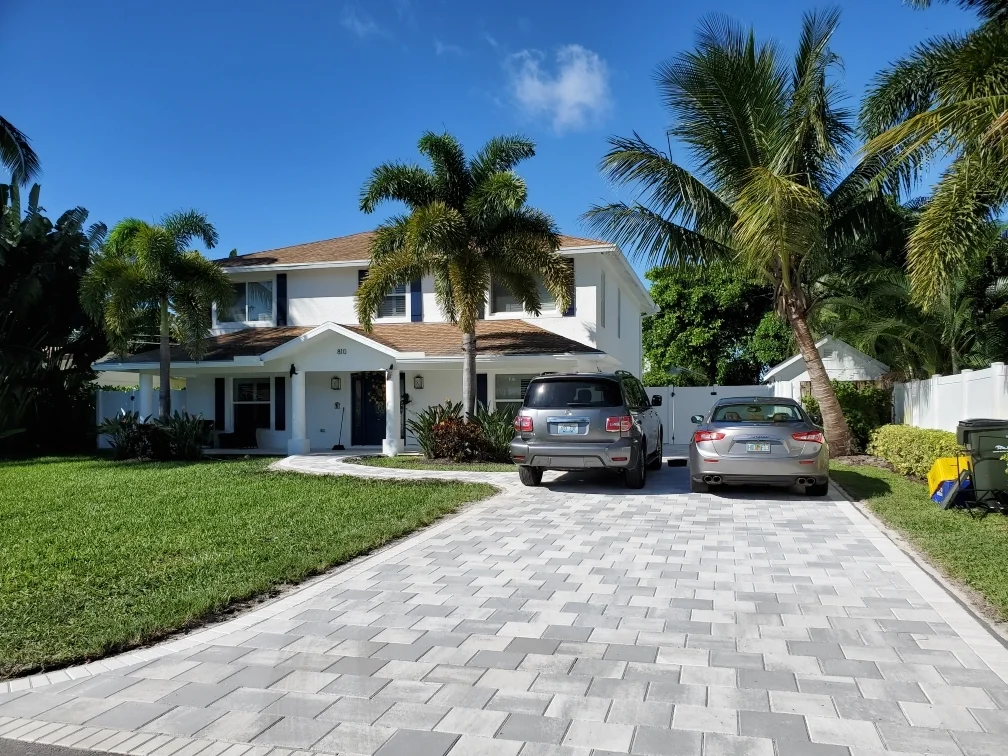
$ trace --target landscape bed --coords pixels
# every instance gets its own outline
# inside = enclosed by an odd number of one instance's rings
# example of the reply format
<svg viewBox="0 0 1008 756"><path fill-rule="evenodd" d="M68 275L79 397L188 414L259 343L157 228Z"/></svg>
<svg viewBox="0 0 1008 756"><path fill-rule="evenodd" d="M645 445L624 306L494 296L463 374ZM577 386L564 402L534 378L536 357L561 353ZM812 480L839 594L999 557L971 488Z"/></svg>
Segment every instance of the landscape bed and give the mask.
<svg viewBox="0 0 1008 756"><path fill-rule="evenodd" d="M431 523L465 503L491 495L491 486L437 481L388 481L270 472L268 458L178 463L125 463L93 458L47 458L0 463L0 619L0 679L88 660L151 642L184 628L197 626L240 602L272 593Z"/></svg>

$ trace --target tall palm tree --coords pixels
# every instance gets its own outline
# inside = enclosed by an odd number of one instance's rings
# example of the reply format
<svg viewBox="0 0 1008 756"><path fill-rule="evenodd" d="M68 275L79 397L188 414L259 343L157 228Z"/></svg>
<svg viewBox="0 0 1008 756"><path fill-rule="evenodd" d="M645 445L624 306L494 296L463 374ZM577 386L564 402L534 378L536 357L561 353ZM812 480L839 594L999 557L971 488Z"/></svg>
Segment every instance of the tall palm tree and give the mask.
<svg viewBox="0 0 1008 756"><path fill-rule="evenodd" d="M28 137L19 130L11 123L0 116L0 163L11 172L11 184L26 185L37 177L41 170L39 158L31 147Z"/></svg>
<svg viewBox="0 0 1008 756"><path fill-rule="evenodd" d="M967 34L952 34L927 40L876 78L861 108L861 125L870 140L865 148L868 155L892 155L888 176L908 187L914 184L921 171L938 159L952 158L933 191L933 195L907 242L909 272L915 299L927 306L936 301L965 267L968 253L984 235L987 224L997 218L1008 201L1008 171L1003 169L1008 159L1008 0L956 0L961 7L977 11L982 23ZM932 0L910 0L913 6L928 7Z"/></svg>
<svg viewBox="0 0 1008 756"><path fill-rule="evenodd" d="M539 315L542 304L537 281L541 281L562 312L570 305L574 274L567 260L556 253L561 241L555 223L546 213L526 205L527 187L513 169L536 152L533 141L517 136L502 136L491 139L468 161L460 144L451 134L425 132L417 145L430 164L429 170L413 164L387 163L376 168L362 189L360 207L364 213L372 213L380 203L390 200L405 203L409 214L394 215L377 227L371 246L371 268L358 293L356 307L360 322L368 331L385 295L395 287L428 275L433 277L436 299L445 316L461 330L464 356L462 392L464 413L468 419L475 407L476 324L483 310L491 280L501 283L531 314Z"/></svg>
<svg viewBox="0 0 1008 756"><path fill-rule="evenodd" d="M754 33L718 16L702 21L695 48L660 65L656 79L673 122L667 134L683 143L696 169L692 172L638 136L611 139L600 168L616 185L629 184L638 187L637 200L592 207L584 216L592 230L623 246L635 246L638 255L658 264L682 266L730 265L773 286L776 310L789 323L811 379L813 395L820 404L831 454L847 454L851 436L808 324L810 284L819 278L856 238L872 231L872 218L885 204L870 188L878 161L859 164L847 176L843 173L854 136L849 114L839 106L840 91L827 75L840 61L828 45L840 18L837 10L805 14L797 51L790 63L775 43L757 43Z"/></svg>
<svg viewBox="0 0 1008 756"><path fill-rule="evenodd" d="M159 325L159 417L165 421L170 416L170 347L173 336L195 359L202 356L211 322L212 305L221 309L230 307L234 298L233 283L218 265L189 246L198 239L210 250L216 243L219 236L204 214L190 210L167 214L156 225L132 218L123 219L110 231L106 242L82 280L80 292L82 305L91 317L102 325L111 346L122 353L148 333L146 326L153 322Z"/></svg>

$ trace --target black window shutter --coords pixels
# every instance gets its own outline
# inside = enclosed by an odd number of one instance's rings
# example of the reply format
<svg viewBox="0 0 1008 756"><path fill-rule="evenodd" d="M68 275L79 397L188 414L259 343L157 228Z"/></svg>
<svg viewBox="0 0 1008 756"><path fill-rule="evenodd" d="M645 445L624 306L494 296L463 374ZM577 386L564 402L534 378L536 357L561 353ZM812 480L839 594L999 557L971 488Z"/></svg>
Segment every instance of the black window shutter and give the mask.
<svg viewBox="0 0 1008 756"><path fill-rule="evenodd" d="M486 373L478 373L476 377L476 385L477 403L482 404L484 408L488 408L488 382Z"/></svg>
<svg viewBox="0 0 1008 756"><path fill-rule="evenodd" d="M366 278L368 273L367 269L358 269L358 289Z"/></svg>
<svg viewBox="0 0 1008 756"><path fill-rule="evenodd" d="M285 377L281 376L274 377L274 404L275 410L274 429L280 431L285 430L286 424L285 409Z"/></svg>
<svg viewBox="0 0 1008 756"><path fill-rule="evenodd" d="M411 322L422 322L423 318L423 306L421 288L421 280L417 279L410 282L411 306Z"/></svg>
<svg viewBox="0 0 1008 756"><path fill-rule="evenodd" d="M566 310L563 314L564 317L573 317L575 314L576 287L573 283L570 290L570 301ZM574 271L574 263L571 259L570 264L572 275Z"/></svg>
<svg viewBox="0 0 1008 756"><path fill-rule="evenodd" d="M287 276L284 272L276 275L276 326L288 326L288 320Z"/></svg>
<svg viewBox="0 0 1008 756"><path fill-rule="evenodd" d="M215 392L214 415L214 425L217 430L225 430L225 378L215 378Z"/></svg>

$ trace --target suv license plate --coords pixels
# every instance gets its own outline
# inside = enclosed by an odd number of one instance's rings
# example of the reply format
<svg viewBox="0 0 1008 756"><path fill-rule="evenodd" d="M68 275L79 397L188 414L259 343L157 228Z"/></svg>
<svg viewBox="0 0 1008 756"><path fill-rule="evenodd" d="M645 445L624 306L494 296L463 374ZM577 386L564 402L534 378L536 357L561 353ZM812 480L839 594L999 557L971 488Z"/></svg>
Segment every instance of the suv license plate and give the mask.
<svg viewBox="0 0 1008 756"><path fill-rule="evenodd" d="M579 430L579 427L577 423L562 423L557 425L557 434L578 434Z"/></svg>
<svg viewBox="0 0 1008 756"><path fill-rule="evenodd" d="M770 453L770 443L746 443L746 451L749 453Z"/></svg>

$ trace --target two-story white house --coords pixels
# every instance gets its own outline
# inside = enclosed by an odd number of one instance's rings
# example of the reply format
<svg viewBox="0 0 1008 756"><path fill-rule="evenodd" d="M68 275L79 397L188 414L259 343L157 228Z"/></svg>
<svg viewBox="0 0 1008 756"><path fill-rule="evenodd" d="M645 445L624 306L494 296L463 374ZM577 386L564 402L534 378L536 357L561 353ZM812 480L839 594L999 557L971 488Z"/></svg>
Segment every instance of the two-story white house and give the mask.
<svg viewBox="0 0 1008 756"><path fill-rule="evenodd" d="M236 300L231 312L215 312L209 347L201 361L192 360L181 348L172 347L172 375L186 379L186 410L213 420L222 446L261 448L293 453L381 445L387 454L414 445L405 423L407 417L427 406L461 398L462 336L437 307L432 279L419 280L388 294L370 333L360 327L355 311L355 293L368 268L370 231L338 238L218 260L235 282ZM529 378L544 372L625 370L641 374L641 316L657 311L649 294L618 248L602 241L564 236L560 253L574 264L575 292L573 307L560 313L545 296L541 316L528 314L503 287L491 286L484 315L477 328L477 400L489 407L519 407ZM95 364L96 370L139 372L141 415L154 411L152 380L158 369L157 349L120 358L111 355Z"/></svg>

